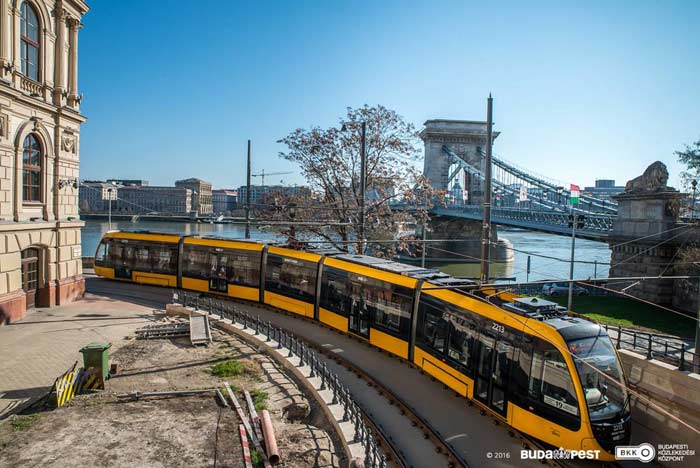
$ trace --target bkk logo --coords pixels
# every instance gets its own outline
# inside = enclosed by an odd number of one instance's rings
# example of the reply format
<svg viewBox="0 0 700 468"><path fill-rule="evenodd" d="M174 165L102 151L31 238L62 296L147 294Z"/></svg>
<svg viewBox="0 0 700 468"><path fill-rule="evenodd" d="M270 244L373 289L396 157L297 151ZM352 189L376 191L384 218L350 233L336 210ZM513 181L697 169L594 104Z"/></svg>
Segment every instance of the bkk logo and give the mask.
<svg viewBox="0 0 700 468"><path fill-rule="evenodd" d="M616 460L637 460L644 463L648 463L655 459L656 453L654 446L648 443L643 443L637 446L617 446L615 449L615 456Z"/></svg>

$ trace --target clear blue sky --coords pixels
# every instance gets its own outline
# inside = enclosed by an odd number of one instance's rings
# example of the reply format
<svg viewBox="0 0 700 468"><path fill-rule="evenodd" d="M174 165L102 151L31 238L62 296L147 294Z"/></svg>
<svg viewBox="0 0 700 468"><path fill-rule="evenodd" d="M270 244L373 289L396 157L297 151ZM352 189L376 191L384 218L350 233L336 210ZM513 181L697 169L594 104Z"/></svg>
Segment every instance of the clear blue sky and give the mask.
<svg viewBox="0 0 700 468"><path fill-rule="evenodd" d="M672 183L677 183L679 169L672 151L700 138L700 1L626 1L546 2L340 1L92 0L80 36L80 87L85 96L82 109L89 119L81 131L82 178L146 178L154 184L172 184L177 178L198 177L212 181L216 188L238 186L245 182L245 140L253 139L254 172L293 170L298 174L272 177L265 182L303 183L295 167L276 156L282 148L276 141L297 127L335 125L347 106L382 104L394 109L419 127L428 118L485 120L486 96L494 93L496 129L502 132L493 151L509 160L560 180L588 186L596 178L614 178L621 182L639 174L650 163L659 159L669 166Z"/></svg>

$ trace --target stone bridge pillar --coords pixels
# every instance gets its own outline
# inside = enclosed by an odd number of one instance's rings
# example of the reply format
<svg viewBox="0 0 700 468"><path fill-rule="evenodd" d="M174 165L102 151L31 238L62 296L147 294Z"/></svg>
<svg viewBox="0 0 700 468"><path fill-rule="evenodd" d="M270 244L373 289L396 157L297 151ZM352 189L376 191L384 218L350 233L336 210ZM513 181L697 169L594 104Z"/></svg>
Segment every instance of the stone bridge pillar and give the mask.
<svg viewBox="0 0 700 468"><path fill-rule="evenodd" d="M678 225L678 215L681 195L679 191L666 185L668 177L666 166L660 162L655 162L647 168L643 175L628 182L624 193L614 197L618 203L618 217L613 223L613 230L608 240L612 252L610 277L672 275L674 267L673 262L681 240L676 231L669 231ZM674 280L665 280L651 279L641 282L625 291L646 300L666 306L673 306ZM617 290L631 285L633 282L616 285Z"/></svg>
<svg viewBox="0 0 700 468"><path fill-rule="evenodd" d="M434 189L441 191L448 191L449 166L455 162L442 150L443 145L447 146L456 154L460 156L470 164L483 172L483 158L480 154L481 149L485 151L486 139L486 122L476 121L452 120L437 119L426 121L420 135L425 147L424 164L424 174ZM467 203L478 205L483 204L483 182L479 177L466 175L459 182L467 193ZM494 140L501 132L493 132Z"/></svg>

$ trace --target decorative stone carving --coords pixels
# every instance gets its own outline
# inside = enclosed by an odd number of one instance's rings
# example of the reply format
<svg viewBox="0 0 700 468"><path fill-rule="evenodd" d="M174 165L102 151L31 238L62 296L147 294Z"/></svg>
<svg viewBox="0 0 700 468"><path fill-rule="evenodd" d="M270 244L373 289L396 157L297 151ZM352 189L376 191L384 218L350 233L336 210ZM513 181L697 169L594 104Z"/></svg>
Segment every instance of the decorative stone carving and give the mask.
<svg viewBox="0 0 700 468"><path fill-rule="evenodd" d="M61 141L61 150L71 153L75 153L76 139L74 135L70 134L63 134Z"/></svg>
<svg viewBox="0 0 700 468"><path fill-rule="evenodd" d="M0 115L0 137L7 137L8 135L8 122L9 120L7 115L1 114Z"/></svg>
<svg viewBox="0 0 700 468"><path fill-rule="evenodd" d="M646 168L643 174L627 182L625 189L625 193L654 192L672 190L674 190L667 186L669 175L666 165L660 161L656 161Z"/></svg>

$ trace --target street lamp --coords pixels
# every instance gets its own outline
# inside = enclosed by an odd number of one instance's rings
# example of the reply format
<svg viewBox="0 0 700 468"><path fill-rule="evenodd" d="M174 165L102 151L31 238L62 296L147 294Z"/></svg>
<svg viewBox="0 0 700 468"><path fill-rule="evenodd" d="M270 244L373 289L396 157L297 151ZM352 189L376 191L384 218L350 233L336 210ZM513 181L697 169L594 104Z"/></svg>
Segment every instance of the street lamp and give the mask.
<svg viewBox="0 0 700 468"><path fill-rule="evenodd" d="M358 234L360 242L360 254L364 254L366 242L365 235L365 202L366 180L366 167L367 163L366 144L366 121L361 121L361 142L360 155L361 159L360 176L360 198L359 202L360 206L360 216ZM344 132L348 130L347 125L343 124L340 130Z"/></svg>
<svg viewBox="0 0 700 468"><path fill-rule="evenodd" d="M691 181L691 186L693 190L693 192L691 204L691 208L690 219L694 219L694 209L696 198L696 191L698 183L695 179Z"/></svg>

